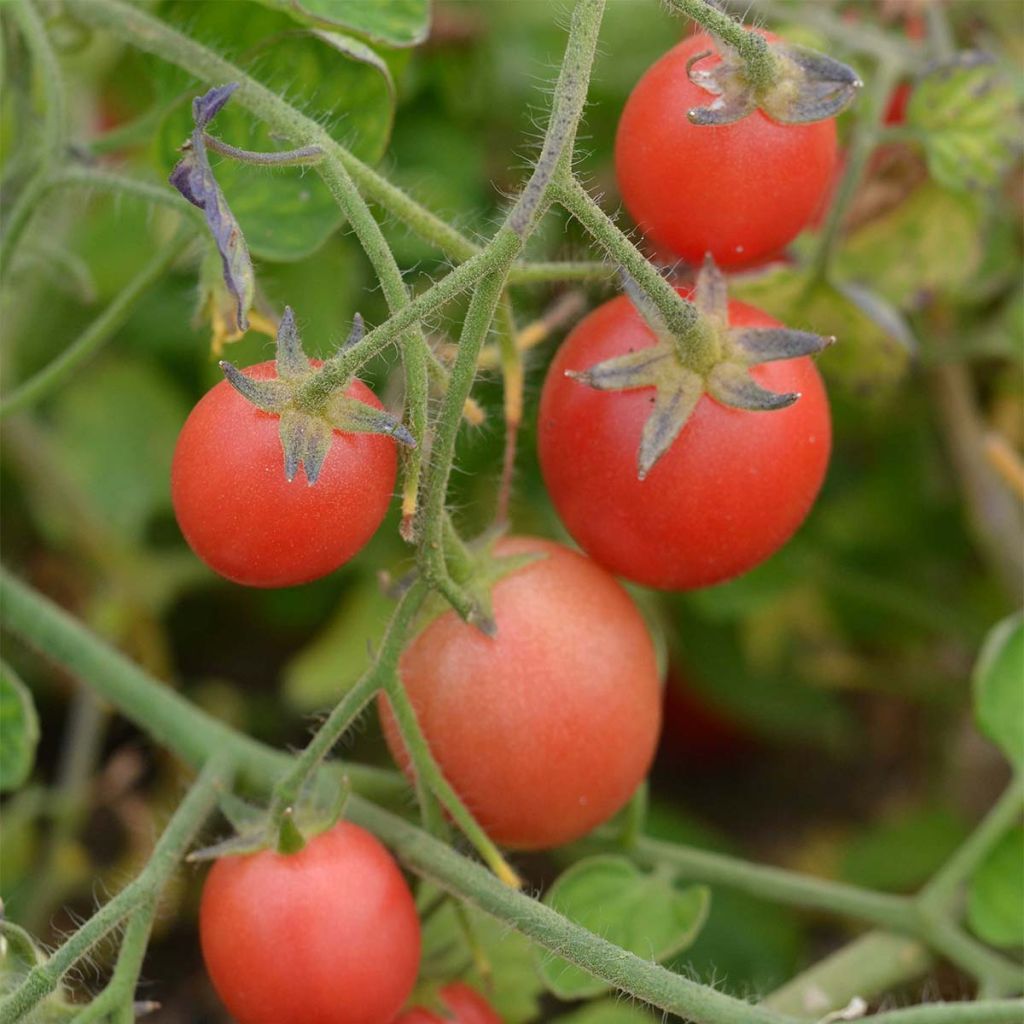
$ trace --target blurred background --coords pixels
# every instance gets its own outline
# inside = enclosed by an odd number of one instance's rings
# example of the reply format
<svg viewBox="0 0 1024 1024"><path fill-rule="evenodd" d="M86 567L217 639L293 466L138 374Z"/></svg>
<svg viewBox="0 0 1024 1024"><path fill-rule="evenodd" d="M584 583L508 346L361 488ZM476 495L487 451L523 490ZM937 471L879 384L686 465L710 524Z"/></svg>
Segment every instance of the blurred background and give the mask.
<svg viewBox="0 0 1024 1024"><path fill-rule="evenodd" d="M743 579L689 595L634 591L660 641L666 666L666 726L650 788L652 834L887 891L912 892L942 863L1003 786L1009 770L971 723L969 673L986 630L1020 604L1022 402L1021 179L1019 163L985 189L937 180L903 122L908 82L886 99L887 129L851 204L835 266L859 300L833 289L797 303L799 278L818 241L813 231L798 240L786 262L733 279L732 291L794 325L841 338L820 360L833 403L835 448L823 495L794 541ZM254 251L262 315L243 340L226 339L218 266L191 247L137 301L111 342L57 391L2 423L3 561L194 702L274 747L302 746L313 723L359 675L390 611L377 577L410 567L394 513L363 553L333 576L300 588L271 592L243 589L212 576L185 546L170 510L168 475L176 435L191 406L219 377L218 350L240 366L272 358L272 338L259 328L293 305L310 355L327 355L346 335L355 311L377 324L387 313L369 266L315 174L218 163L217 175ZM563 45L568 5L544 0L437 1L422 45L396 47L377 40L359 62L300 32L286 15L251 2L149 2L147 8L218 49L313 114L402 187L473 237L490 233L527 169ZM183 790L181 766L67 677L10 641L5 656L32 688L42 725L33 777L5 799L0 887L9 916L51 944L137 869ZM176 216L130 197L70 188L52 194L26 234L2 296L4 394L52 361L174 236ZM46 8L72 101L71 165L113 170L163 186L189 125L195 80L75 23L73 4ZM763 995L855 934L839 922L715 889L708 926L674 966L737 994ZM689 27L653 0L609 0L582 144L581 173L611 212L619 209L611 158L616 121L632 84ZM858 43L859 32L878 32L912 52L929 44L923 3L753 3L750 16L858 67L869 88L877 64ZM203 973L194 929L200 870L187 868L168 893L143 974L158 1024L225 1021ZM607 285L517 287L512 294L521 327L555 308L572 311L528 353L527 404L511 506L514 530L565 539L536 469L533 419L545 366L574 317L611 294ZM474 391L487 420L462 432L452 500L465 533L482 531L493 518L504 436L500 377L486 370ZM24 182L38 117L38 85L15 27L3 16L4 87L0 123L5 190ZM1019 3L977 0L942 7L958 47L989 50L1019 83L1024 37ZM571 1009L544 996L523 941L485 926L500 1008L510 1023L553 1019ZM446 269L440 254L384 215L386 235L415 289ZM553 212L530 247L538 258L596 259L578 229ZM221 138L253 149L281 145L230 107L215 124ZM388 766L376 721L369 715L349 740L346 757ZM950 968L937 968L913 992L964 998L972 984ZM394 352L368 375L392 409L402 402ZM468 958L429 938L425 972L464 968ZM516 858L536 888L559 870L556 858ZM461 320L457 303L429 325L441 351ZM77 987L97 988L108 967L102 947ZM856 107L839 122L846 137L864 111Z"/></svg>

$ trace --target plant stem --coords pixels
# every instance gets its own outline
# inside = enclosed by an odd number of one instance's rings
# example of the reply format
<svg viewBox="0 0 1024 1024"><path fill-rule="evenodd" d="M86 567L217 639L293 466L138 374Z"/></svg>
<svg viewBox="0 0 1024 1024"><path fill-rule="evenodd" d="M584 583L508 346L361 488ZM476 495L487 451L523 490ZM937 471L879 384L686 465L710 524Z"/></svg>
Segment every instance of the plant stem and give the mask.
<svg viewBox="0 0 1024 1024"><path fill-rule="evenodd" d="M499 486L495 517L495 521L500 527L508 523L510 501L516 460L518 436L523 414L524 374L523 354L518 344L518 335L513 308L506 292L498 306L497 327L498 343L503 384L503 407L505 426L505 440L502 470Z"/></svg>
<svg viewBox="0 0 1024 1024"><path fill-rule="evenodd" d="M919 894L918 901L920 905L934 911L950 911L960 885L969 878L995 845L1019 818L1024 807L1024 776L1017 774L997 801L967 839Z"/></svg>
<svg viewBox="0 0 1024 1024"><path fill-rule="evenodd" d="M719 37L735 50L745 62L748 80L755 89L769 87L776 81L778 73L777 63L764 38L756 33L746 31L739 22L704 0L667 0L670 7L700 24L707 32Z"/></svg>
<svg viewBox="0 0 1024 1024"><path fill-rule="evenodd" d="M918 939L873 930L851 942L797 976L763 1000L762 1005L801 1019L820 1020L825 1014L843 1009L856 997L868 999L924 974L933 962L933 957Z"/></svg>
<svg viewBox="0 0 1024 1024"><path fill-rule="evenodd" d="M113 337L148 290L185 250L194 237L191 231L182 231L174 242L159 247L155 258L142 269L74 341L49 363L0 401L0 418L22 410L47 396L70 377L74 371Z"/></svg>
<svg viewBox="0 0 1024 1024"><path fill-rule="evenodd" d="M203 768L193 787L179 805L141 873L68 938L64 944L43 963L35 966L16 989L0 1002L0 1023L11 1024L20 1019L56 988L64 974L99 941L126 917L153 900L184 855L199 829L216 804L216 790L228 781L230 774L219 757L213 757Z"/></svg>
<svg viewBox="0 0 1024 1024"><path fill-rule="evenodd" d="M107 1019L110 1014L125 1006L132 1006L157 907L157 900L151 899L136 910L129 920L124 932L119 950L115 968L110 980L102 992L88 1003L74 1019L74 1024L90 1024Z"/></svg>
<svg viewBox="0 0 1024 1024"><path fill-rule="evenodd" d="M907 1008L875 1014L868 1019L870 1024L1022 1024L1024 1020L1024 1000L996 1000L955 1003L938 1003Z"/></svg>
<svg viewBox="0 0 1024 1024"><path fill-rule="evenodd" d="M287 772L276 785L270 803L269 814L271 830L279 828L285 813L292 809L303 787L312 776L352 722L394 673L413 620L426 595L426 587L417 581L404 594L396 607L383 638L378 655L373 665L341 699Z"/></svg>
<svg viewBox="0 0 1024 1024"><path fill-rule="evenodd" d="M614 263L628 272L657 308L667 327L676 338L683 339L697 364L712 363L717 355L711 341L699 328L700 320L695 306L681 297L675 289L640 252L575 178L559 179L552 190L553 198L564 207L605 251Z"/></svg>

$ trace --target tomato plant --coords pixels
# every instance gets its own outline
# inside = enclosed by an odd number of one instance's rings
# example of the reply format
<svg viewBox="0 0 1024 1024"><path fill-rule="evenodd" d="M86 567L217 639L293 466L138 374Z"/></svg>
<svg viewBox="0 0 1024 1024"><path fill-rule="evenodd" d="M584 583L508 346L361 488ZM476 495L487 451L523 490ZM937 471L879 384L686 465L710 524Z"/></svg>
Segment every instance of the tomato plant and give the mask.
<svg viewBox="0 0 1024 1024"><path fill-rule="evenodd" d="M413 988L419 963L421 932L412 896L395 862L375 837L352 823L342 823L312 838L299 852L284 854L272 851L226 857L216 861L203 886L199 923L204 962L217 992L239 1024L389 1024Z"/></svg>
<svg viewBox="0 0 1024 1024"><path fill-rule="evenodd" d="M257 409L224 381L214 386L192 410L178 437L172 472L172 493L178 524L192 548L212 569L235 582L257 587L281 587L304 583L331 572L354 556L376 531L384 517L394 489L397 460L393 439L373 434L343 434L338 430L316 486L309 486L301 474L289 482L285 477L278 418ZM381 405L370 389L356 379L348 388L348 395L374 408ZM266 362L250 368L246 374L255 379L274 379L274 363Z"/></svg>
<svg viewBox="0 0 1024 1024"><path fill-rule="evenodd" d="M393 1024L477 1024L503 1024L501 1019L483 996L470 986L460 982L454 982L442 987L438 993L438 1012L419 1006L404 1011Z"/></svg>
<svg viewBox="0 0 1024 1024"><path fill-rule="evenodd" d="M430 749L454 788L494 840L503 845L528 849L552 847L579 838L622 808L650 766L660 726L660 692L654 649L645 623L622 587L590 560L559 545L535 538L508 538L495 547L498 556L531 555L534 559L495 584L492 597L497 636L488 638L447 611L428 625L401 656L400 674ZM390 711L382 702L381 713L386 737L399 764L410 769Z"/></svg>
<svg viewBox="0 0 1024 1024"><path fill-rule="evenodd" d="M626 296L602 304L579 324L561 346L547 374L538 415L538 449L544 478L560 516L574 538L593 558L614 573L649 586L680 590L711 585L749 570L780 548L807 516L826 473L831 443L829 404L817 369L807 357L754 366L752 376L767 389L800 393L800 399L787 408L769 413L728 408L704 394L678 438L645 479L637 479L636 453L654 398L648 388L609 393L589 389L565 374L654 344L654 335ZM732 301L728 317L733 326L770 327L778 323L754 307Z"/></svg>
<svg viewBox="0 0 1024 1024"><path fill-rule="evenodd" d="M798 125L780 124L758 111L736 123L712 128L692 124L686 113L712 98L689 78L687 65L696 55L716 48L710 37L700 33L681 42L657 61L636 84L622 112L615 143L616 174L622 198L638 226L653 242L695 266L709 253L723 268L754 264L779 254L814 218L832 187L837 158L837 135L833 119ZM699 63L713 66L718 59L714 54Z"/></svg>

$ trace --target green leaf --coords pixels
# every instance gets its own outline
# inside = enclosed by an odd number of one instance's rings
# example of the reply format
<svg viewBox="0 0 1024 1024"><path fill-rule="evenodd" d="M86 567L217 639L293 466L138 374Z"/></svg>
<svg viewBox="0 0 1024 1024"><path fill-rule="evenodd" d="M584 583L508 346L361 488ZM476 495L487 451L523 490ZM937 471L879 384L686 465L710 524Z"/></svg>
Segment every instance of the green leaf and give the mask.
<svg viewBox="0 0 1024 1024"><path fill-rule="evenodd" d="M554 1024L655 1024L655 1019L652 1014L619 998L610 998L584 1006L571 1013L557 1017Z"/></svg>
<svg viewBox="0 0 1024 1024"><path fill-rule="evenodd" d="M856 395L883 393L901 379L909 363L911 334L897 312L886 305L879 296L862 287L840 289L826 282L812 283L805 271L782 266L765 273L736 280L731 289L733 295L766 311L788 327L836 337L837 342L817 360L822 371L829 379Z"/></svg>
<svg viewBox="0 0 1024 1024"><path fill-rule="evenodd" d="M676 890L669 880L642 872L626 858L609 855L600 855L577 862L558 878L545 895L543 902L609 941L646 959L664 960L688 947L696 938L707 915L710 897L707 887L695 886ZM605 982L560 958L537 951L538 967L549 990L562 999L589 998L609 991Z"/></svg>
<svg viewBox="0 0 1024 1024"><path fill-rule="evenodd" d="M382 59L362 43L313 32L296 31L290 16L249 4L244 18L239 18L233 4L198 4L175 2L163 11L165 19L219 50L272 91L285 96L308 116L328 126L333 136L363 159L373 162L383 154L390 136L394 109L393 82ZM314 170L294 167L269 170L225 158L213 159L211 167L255 257L273 261L295 261L315 251L343 222L337 204ZM278 151L288 146L238 106L229 103L216 119L216 135L233 146L256 151ZM156 154L161 166L169 172L189 131L188 103L182 103L165 118L157 135ZM171 71L158 74L163 95L182 95L188 100L198 91L191 80Z"/></svg>
<svg viewBox="0 0 1024 1024"><path fill-rule="evenodd" d="M465 931L460 924L452 903L448 901L423 922L423 976L442 978L458 977L487 995L488 999L504 1024L525 1024L538 1018L544 986L534 966L534 950L530 941L504 924L469 907L465 910L474 939L492 971L486 980L474 966Z"/></svg>
<svg viewBox="0 0 1024 1024"><path fill-rule="evenodd" d="M378 582L373 576L367 575L358 580L346 593L332 618L310 644L299 651L285 666L283 672L284 694L289 704L299 712L306 713L332 706L351 688L373 661L367 639L380 636L394 604L382 591Z"/></svg>
<svg viewBox="0 0 1024 1024"><path fill-rule="evenodd" d="M258 0L262 5L284 12L300 23L320 28L349 30L377 42L396 47L416 45L426 39L430 22L429 0L348 0L344 4L334 0Z"/></svg>
<svg viewBox="0 0 1024 1024"><path fill-rule="evenodd" d="M984 940L998 946L1024 947L1024 826L1020 826L1007 833L981 864L969 884L968 897L968 920L973 931Z"/></svg>
<svg viewBox="0 0 1024 1024"><path fill-rule="evenodd" d="M1015 157L1021 130L1017 96L1013 84L989 54L965 51L928 73L915 85L907 110L907 125L920 133L932 178L949 189L974 193L996 187Z"/></svg>
<svg viewBox="0 0 1024 1024"><path fill-rule="evenodd" d="M30 776L34 763L39 736L39 722L31 693L12 669L6 663L0 662L0 735L2 739L0 746L0 792L8 792L19 788Z"/></svg>
<svg viewBox="0 0 1024 1024"><path fill-rule="evenodd" d="M981 263L983 251L979 211L969 200L931 184L925 184L913 192L905 201L888 213L871 221L847 239L837 255L837 274L839 278L866 285L901 310L917 309L931 292L972 281Z"/></svg>
<svg viewBox="0 0 1024 1024"><path fill-rule="evenodd" d="M980 730L1001 749L1017 770L1024 770L1024 613L1018 612L997 624L989 633L983 645L974 669L973 682L976 719Z"/></svg>
<svg viewBox="0 0 1024 1024"><path fill-rule="evenodd" d="M108 524L130 538L140 538L152 514L170 507L169 481L171 461L177 436L189 410L168 379L147 364L123 359L91 367L58 396L53 414L54 451L69 476L79 484Z"/></svg>

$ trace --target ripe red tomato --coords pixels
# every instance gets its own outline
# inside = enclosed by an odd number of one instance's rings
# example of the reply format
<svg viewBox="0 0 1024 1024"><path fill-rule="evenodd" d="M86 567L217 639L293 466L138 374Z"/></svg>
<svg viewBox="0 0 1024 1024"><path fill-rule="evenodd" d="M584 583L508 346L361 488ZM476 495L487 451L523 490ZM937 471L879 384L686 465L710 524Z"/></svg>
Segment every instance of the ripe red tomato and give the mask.
<svg viewBox="0 0 1024 1024"><path fill-rule="evenodd" d="M579 838L622 808L650 767L660 725L660 691L654 647L643 619L622 587L591 560L556 543L535 538L506 538L495 547L498 554L537 553L544 556L502 578L491 590L498 635L491 639L449 611L430 622L401 656L400 674L432 753L452 786L496 843L524 849L548 848ZM382 698L380 708L385 735L395 760L408 772L410 765L389 707Z"/></svg>
<svg viewBox="0 0 1024 1024"><path fill-rule="evenodd" d="M172 500L179 525L193 551L216 572L235 582L258 587L282 587L308 582L331 572L355 555L377 530L386 512L394 488L397 464L394 439L381 435L334 432L334 440L315 486L308 486L302 469L290 483L285 476L278 417L260 411L224 380L211 389L192 410L179 435L172 466ZM378 409L382 406L371 390L354 379L346 394ZM274 362L266 362L246 369L247 375L264 380L277 376Z"/></svg>
<svg viewBox="0 0 1024 1024"><path fill-rule="evenodd" d="M567 370L583 370L605 360L654 343L655 337L627 297L621 296L599 307L578 324L560 348L546 376L538 422L541 471L558 513L573 537L594 559L614 573L655 588L685 590L720 582L751 569L783 545L807 516L823 480L829 459L831 432L827 395L815 365L808 357L754 366L753 376L765 389L803 394L795 404L779 411L753 412L724 407L705 393L677 438L642 482L637 477L637 451L653 398L652 390L599 391L564 376ZM734 301L729 304L730 323L735 326L768 327L778 323L753 307Z"/></svg>
<svg viewBox="0 0 1024 1024"><path fill-rule="evenodd" d="M758 111L730 125L718 127L695 126L686 118L689 109L709 105L715 97L690 81L685 66L692 56L716 46L709 36L698 33L671 49L644 74L630 95L619 123L615 148L616 171L622 199L642 231L658 244L697 266L709 251L720 266L729 267L755 263L778 254L813 218L825 201L832 183L837 155L837 140L834 119L799 125L784 125L771 120ZM698 64L703 70L719 61L717 53Z"/></svg>
<svg viewBox="0 0 1024 1024"><path fill-rule="evenodd" d="M440 989L439 998L445 1013L441 1015L423 1007L414 1007L404 1012L395 1020L394 1024L503 1024L501 1019L486 1000L472 988L462 982L454 982Z"/></svg>
<svg viewBox="0 0 1024 1024"><path fill-rule="evenodd" d="M217 860L206 879L200 905L200 938L205 965L216 991L238 1024L389 1024L408 997L415 983L420 957L420 927L412 895L396 863L374 836L357 826L344 822L310 840L300 851L289 855L270 850Z"/></svg>

